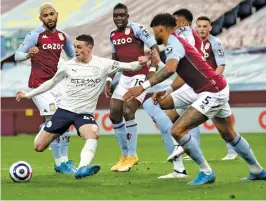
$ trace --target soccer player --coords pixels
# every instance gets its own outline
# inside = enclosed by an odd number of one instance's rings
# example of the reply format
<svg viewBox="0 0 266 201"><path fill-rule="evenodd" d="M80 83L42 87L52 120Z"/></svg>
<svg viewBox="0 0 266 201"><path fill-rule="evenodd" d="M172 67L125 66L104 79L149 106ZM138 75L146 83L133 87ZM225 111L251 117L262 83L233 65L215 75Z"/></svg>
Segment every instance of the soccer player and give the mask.
<svg viewBox="0 0 266 201"><path fill-rule="evenodd" d="M31 60L31 73L29 79L28 86L33 89L38 87L44 82L52 78L57 71L57 67L62 50L64 50L69 58L75 57L74 49L69 37L63 32L56 29L58 13L53 5L49 3L45 3L40 8L40 14L39 19L44 24L40 27L30 32L18 49L15 54L15 61L23 61L29 59ZM55 162L54 168L56 172L60 172L72 175L74 167L72 161L68 160L68 148L69 136L64 135L59 138L54 140L51 144L51 147ZM38 108L41 116L44 116L47 122L55 112L57 106L57 102L60 101L60 97L63 91L62 87L59 84L58 86L45 93L33 98L33 101Z"/></svg>
<svg viewBox="0 0 266 201"><path fill-rule="evenodd" d="M147 89L163 81L176 72L197 94L197 98L192 104L174 124L171 131L174 138L180 145L167 160L171 160L186 152L199 167L200 171L198 177L187 184L193 185L200 185L214 182L216 178L214 172L209 165L202 153L196 141L191 135L187 134L188 130L198 126L206 121L210 118L211 119L225 141L231 144L237 153L247 162L250 167L250 172L248 176L245 180L266 180L266 172L257 161L247 141L234 130L232 121L231 110L228 103L229 97L229 88L227 83L223 76L210 67L202 57L200 53L184 39L175 33L174 29L176 25L176 20L171 14L160 14L155 16L151 22L151 26L155 35L157 42L162 42L166 47L166 63L163 68L156 72L156 74L146 81L141 86L131 87L124 96L125 100L130 100L142 93ZM142 62L145 62L149 59L142 57ZM159 53L153 50L154 55Z"/></svg>
<svg viewBox="0 0 266 201"><path fill-rule="evenodd" d="M199 34L201 38L203 41L204 57L209 65L218 72L218 73L223 74L225 66L225 62L224 51L223 47L220 41L217 37L211 35L210 32L212 28L210 19L206 16L201 16L197 18L196 25L196 30ZM227 144L228 154L221 160L234 160L238 158L238 155L233 148L228 142Z"/></svg>
<svg viewBox="0 0 266 201"><path fill-rule="evenodd" d="M135 119L135 113L142 103L145 97L146 92L128 102L124 102L123 97L128 88L141 85L149 72L149 67L147 66L135 72L123 72L120 78L119 83L112 95L110 103L110 119L113 123L114 131L120 147L122 154L117 164L112 167L111 170L122 172L128 171L139 162L136 150L137 146L137 123ZM110 34L110 40L112 48L112 59L123 62L131 62L136 60L139 56L144 55L144 44L151 49L158 48L155 40L147 30L142 25L134 23L128 21L129 16L127 7L123 4L119 3L113 8L113 18L116 28ZM108 98L111 94L111 83L113 76L108 77L105 89L105 93Z"/></svg>
<svg viewBox="0 0 266 201"><path fill-rule="evenodd" d="M85 139L85 144L80 155L80 163L77 171L75 172L74 177L78 179L96 174L100 169L100 165L89 165L94 157L96 151L99 135L98 128L93 115L95 111L98 99L105 84L108 74L120 71L131 71L138 70L143 67L137 61L135 62L125 63L99 57L92 55L92 51L94 44L93 38L89 35L79 35L74 43L76 58L69 61L61 67L59 69L53 78L45 82L37 88L27 93L21 91L17 92L16 98L18 102L22 98L31 98L46 92L54 87L64 79L64 82L66 93L64 93L62 99L59 103L58 108L52 117L37 135L35 139L34 148L37 152L41 152L45 150L53 140L64 133L68 129L70 125L74 124L80 136Z"/></svg>
<svg viewBox="0 0 266 201"><path fill-rule="evenodd" d="M143 104L144 109L147 113L154 121L158 126L162 134L164 140L164 144L166 148L169 155L173 152L174 148L174 144L171 135L171 127L175 121L171 122L172 118L178 118L178 113L181 114L187 109L187 107L181 108L174 110L168 110L166 116L165 111L163 111L158 104L154 105L152 98L148 98ZM202 41L196 31L190 27L192 23L193 19L193 15L189 10L185 9L179 9L172 14L176 17L176 22L177 24L176 29L176 33L183 36L186 40L200 52L201 50ZM180 93L188 94L187 98L193 97L194 91L186 84L182 80L178 75L174 84L180 80L181 80L181 85L177 86L178 87L179 89L173 92L173 88L176 86L172 87L170 86L165 89L166 93L162 94L166 97L169 93L172 103L172 108L174 108L174 102L176 96ZM183 178L187 178L188 176L181 157L177 157L173 162L174 167L174 171L166 175L159 176L158 179ZM197 141L199 144L199 139L200 131L198 127L188 131ZM170 120L168 116L171 116Z"/></svg>

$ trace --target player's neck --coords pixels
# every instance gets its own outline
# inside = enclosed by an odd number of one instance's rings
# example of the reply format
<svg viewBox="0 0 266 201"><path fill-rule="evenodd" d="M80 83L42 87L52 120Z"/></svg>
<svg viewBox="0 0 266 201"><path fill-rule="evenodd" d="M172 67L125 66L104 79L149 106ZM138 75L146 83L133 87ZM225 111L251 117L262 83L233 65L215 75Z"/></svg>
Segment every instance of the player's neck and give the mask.
<svg viewBox="0 0 266 201"><path fill-rule="evenodd" d="M92 55L89 56L89 57L83 60L78 60L77 58L78 62L79 62L83 64L88 64L92 59Z"/></svg>
<svg viewBox="0 0 266 201"><path fill-rule="evenodd" d="M56 31L56 27L51 29L49 29L44 25L43 25L46 30L47 31L51 33L57 32Z"/></svg>
<svg viewBox="0 0 266 201"><path fill-rule="evenodd" d="M205 41L209 39L210 34L209 33L206 37L202 38L202 41Z"/></svg>

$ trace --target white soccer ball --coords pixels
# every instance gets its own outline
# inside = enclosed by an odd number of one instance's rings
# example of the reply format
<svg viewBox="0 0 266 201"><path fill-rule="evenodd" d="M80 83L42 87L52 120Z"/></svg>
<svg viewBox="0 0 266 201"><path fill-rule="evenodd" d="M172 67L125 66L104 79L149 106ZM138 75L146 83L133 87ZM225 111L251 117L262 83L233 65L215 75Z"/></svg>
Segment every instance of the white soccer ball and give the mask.
<svg viewBox="0 0 266 201"><path fill-rule="evenodd" d="M23 161L18 161L11 165L9 172L9 174L11 178L14 182L27 182L31 179L32 175L32 169L30 165L27 162Z"/></svg>

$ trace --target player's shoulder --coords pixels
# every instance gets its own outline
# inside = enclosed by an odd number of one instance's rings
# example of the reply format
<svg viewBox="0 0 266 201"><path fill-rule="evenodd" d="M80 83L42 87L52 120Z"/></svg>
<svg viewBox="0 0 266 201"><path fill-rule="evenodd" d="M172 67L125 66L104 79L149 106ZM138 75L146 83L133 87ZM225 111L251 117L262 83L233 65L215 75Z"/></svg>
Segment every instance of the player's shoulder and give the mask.
<svg viewBox="0 0 266 201"><path fill-rule="evenodd" d="M56 31L60 34L62 34L67 38L69 38L69 35L65 32L61 30L56 29L58 30Z"/></svg>
<svg viewBox="0 0 266 201"><path fill-rule="evenodd" d="M32 38L37 38L35 37L39 38L38 37L41 33L45 32L45 28L42 26L40 27L39 27L33 30L28 33L27 37Z"/></svg>
<svg viewBox="0 0 266 201"><path fill-rule="evenodd" d="M176 28L176 33L179 34L181 34L185 32L190 33L192 33L193 30L192 29L190 26L184 26L182 27L181 27L177 29Z"/></svg>
<svg viewBox="0 0 266 201"><path fill-rule="evenodd" d="M114 35L117 30L117 28L115 28L111 30L109 35L109 39L110 38Z"/></svg>
<svg viewBox="0 0 266 201"><path fill-rule="evenodd" d="M209 39L210 42L214 44L221 44L221 40L217 37L214 36L210 34Z"/></svg>

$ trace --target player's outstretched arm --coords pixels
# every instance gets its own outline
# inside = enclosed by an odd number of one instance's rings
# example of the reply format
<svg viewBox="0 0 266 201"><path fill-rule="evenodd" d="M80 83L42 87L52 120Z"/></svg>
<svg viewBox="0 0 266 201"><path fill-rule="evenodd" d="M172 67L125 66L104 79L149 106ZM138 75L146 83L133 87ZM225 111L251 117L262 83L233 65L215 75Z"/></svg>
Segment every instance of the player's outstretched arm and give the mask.
<svg viewBox="0 0 266 201"><path fill-rule="evenodd" d="M53 78L47 81L42 84L37 88L34 89L28 93L23 92L21 91L17 92L16 99L18 101L23 98L31 99L33 97L43 93L53 88L53 87L67 76L66 72L67 68L61 68L55 75Z"/></svg>

